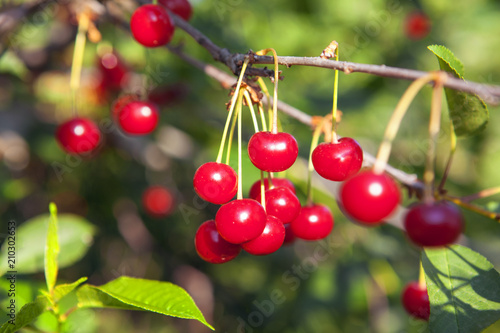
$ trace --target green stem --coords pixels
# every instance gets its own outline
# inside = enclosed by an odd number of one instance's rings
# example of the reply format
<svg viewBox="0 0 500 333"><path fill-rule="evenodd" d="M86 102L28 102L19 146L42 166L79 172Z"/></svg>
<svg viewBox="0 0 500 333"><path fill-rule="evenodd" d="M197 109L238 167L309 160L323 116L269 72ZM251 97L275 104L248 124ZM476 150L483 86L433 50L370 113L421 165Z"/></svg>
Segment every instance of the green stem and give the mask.
<svg viewBox="0 0 500 333"><path fill-rule="evenodd" d="M72 98L72 106L75 117L77 114L77 93L80 86L83 59L86 41L86 36L90 23L90 17L86 13L82 13L78 18L78 31L75 42L73 57L72 62L70 82L70 86Z"/></svg>
<svg viewBox="0 0 500 333"><path fill-rule="evenodd" d="M244 94L244 96L247 103L249 107L252 118L253 123L255 132L259 132L258 124L251 98L250 97L249 93L245 89Z"/></svg>
<svg viewBox="0 0 500 333"><path fill-rule="evenodd" d="M234 133L235 128L237 119L237 115L236 114L234 115L229 134L227 149L226 156L226 164L228 164L229 166L231 152L232 144Z"/></svg>
<svg viewBox="0 0 500 333"><path fill-rule="evenodd" d="M448 158L444 173L440 183L438 187L438 192L441 193L444 189L445 184L448 177L451 166L455 152L456 152L457 144L457 137L455 133L453 124L450 120L450 154Z"/></svg>
<svg viewBox="0 0 500 333"><path fill-rule="evenodd" d="M423 268L422 262L420 259L419 273L419 277L418 281L419 287L422 289L426 289L425 272Z"/></svg>
<svg viewBox="0 0 500 333"><path fill-rule="evenodd" d="M434 170L435 166L437 140L439 135L441 114L442 92L443 84L447 77L443 74L441 75L437 75L433 90L431 106L431 112L429 124L429 135L430 141L427 153L425 169L423 178L424 180L424 202L429 204L434 202L434 186L435 174Z"/></svg>
<svg viewBox="0 0 500 333"><path fill-rule="evenodd" d="M278 98L278 90L279 70L278 57L276 51L272 48L268 48L263 50L256 52L257 55L264 55L268 53L268 52L272 52L273 54L275 70L274 73L274 85L273 104L272 125L270 126L272 134L273 133L274 134L278 133L277 121L278 117L277 114L278 114L277 110Z"/></svg>
<svg viewBox="0 0 500 333"><path fill-rule="evenodd" d="M333 97L332 118L332 143L338 143L338 139L336 131L337 123L337 114L338 92L338 85L339 71L335 69L334 84ZM337 46L335 56L335 60L339 62L339 57L338 44Z"/></svg>
<svg viewBox="0 0 500 333"><path fill-rule="evenodd" d="M242 110L242 100L243 94L238 94L238 99L236 107L237 118L238 122L238 179L237 198L238 200L243 199L242 188L242 132L241 116Z"/></svg>
<svg viewBox="0 0 500 333"><path fill-rule="evenodd" d="M264 175L264 171L260 170L260 181L261 199L261 205L263 206L264 210L266 210L265 195L265 186Z"/></svg>
<svg viewBox="0 0 500 333"><path fill-rule="evenodd" d="M382 174L387 164L390 153L392 147L392 143L399 129L401 122L409 107L409 106L421 88L431 81L435 80L437 75L436 72L432 72L412 82L403 95L397 105L390 119L385 132L383 141L380 146L373 169L376 174Z"/></svg>
<svg viewBox="0 0 500 333"><path fill-rule="evenodd" d="M267 126L264 113L263 107L261 103L259 103L259 110L260 118L264 133L265 132L267 131Z"/></svg>
<svg viewBox="0 0 500 333"><path fill-rule="evenodd" d="M242 81L248 64L250 60L248 57L246 57L242 66L241 72L239 77L237 83L231 102L228 116L227 117L219 150L216 161L217 163L221 163L222 159L223 150L225 143L230 122L238 96Z"/></svg>

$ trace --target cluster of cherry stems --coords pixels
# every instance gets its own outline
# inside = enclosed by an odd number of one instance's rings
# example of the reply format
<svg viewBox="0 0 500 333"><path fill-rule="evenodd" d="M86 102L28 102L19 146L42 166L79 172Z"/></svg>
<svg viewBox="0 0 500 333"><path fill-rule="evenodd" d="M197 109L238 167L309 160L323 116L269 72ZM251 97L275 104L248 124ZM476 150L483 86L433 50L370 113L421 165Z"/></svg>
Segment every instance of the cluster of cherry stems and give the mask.
<svg viewBox="0 0 500 333"><path fill-rule="evenodd" d="M293 165L298 155L298 146L294 136L285 132L278 132L274 127L272 131L261 131L254 134L248 143L248 154L252 163L263 172L268 172L268 178L256 181L250 189L249 198L238 198L234 200L240 185L237 173L227 164L216 162L204 163L195 173L193 183L196 192L203 199L214 204L222 205L218 210L214 219L202 223L195 235L195 247L200 257L208 262L218 264L227 262L235 258L242 249L253 255L267 255L298 238L306 240L317 240L327 237L333 228L334 220L330 209L324 205L309 202L302 207L296 195L294 185L288 179L274 177L273 173L285 171ZM325 142L315 146L310 158L316 172L326 179L341 183L338 205L342 212L352 220L367 226L379 225L395 211L401 200L399 187L389 175L370 169L360 170L363 162L363 152L356 140L346 137L338 139L334 134L331 142ZM463 219L459 209L446 202L440 201L431 203L417 203L410 208L405 218L405 229L409 239L419 246L444 246L454 242L463 230ZM166 8L187 21L193 12L187 0L158 0L158 4L141 5L133 14L131 20L131 30L136 41L147 47L157 47L167 44L171 39L175 29ZM140 100L137 96L126 95L118 99L112 106L112 116L124 132L131 135L143 135L151 133L158 125L159 113L154 103ZM82 154L92 152L101 141L101 134L97 126L89 119L76 117L60 125L56 132L56 138L65 151L72 154ZM428 319L430 310L425 284L413 282L406 286L402 296L403 304L409 313L419 318ZM152 216L167 216L173 206L172 194L157 185L144 192L143 203ZM109 72L108 77L113 79L113 73Z"/></svg>

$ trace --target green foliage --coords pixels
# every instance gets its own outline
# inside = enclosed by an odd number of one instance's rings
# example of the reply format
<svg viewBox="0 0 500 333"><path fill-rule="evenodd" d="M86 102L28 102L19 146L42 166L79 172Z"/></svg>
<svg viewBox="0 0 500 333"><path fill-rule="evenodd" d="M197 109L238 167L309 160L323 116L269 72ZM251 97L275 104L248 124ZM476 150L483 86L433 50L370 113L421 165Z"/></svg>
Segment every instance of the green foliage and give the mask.
<svg viewBox="0 0 500 333"><path fill-rule="evenodd" d="M45 239L39 235L46 235L47 226L47 222L51 220L51 215L44 214L33 218L25 222L18 227L16 236L17 256L16 269L19 274L26 274L39 272L44 270L45 265L44 256L46 244ZM82 217L71 214L62 214L58 216L58 227L56 228L59 240L60 252L58 259L59 268L63 268L72 265L83 257L91 245L96 229L92 224ZM0 256L0 275L2 275L8 270L6 266L7 260L6 244L3 244ZM54 230L52 229L51 243L54 244L53 234ZM54 273L54 267L52 267L50 275ZM52 261L49 265L55 265Z"/></svg>
<svg viewBox="0 0 500 333"><path fill-rule="evenodd" d="M207 323L201 312L196 306L193 300L185 290L171 283L141 279L123 276L107 283L101 287L87 285L79 289L77 293L79 301L78 307L93 307L141 310L151 311L170 316L188 319L195 319L213 329L211 325Z"/></svg>
<svg viewBox="0 0 500 333"><path fill-rule="evenodd" d="M48 307L50 303L46 296L40 295L32 302L25 304L19 311L16 315L15 324L13 325L8 322L4 323L0 328L0 333L7 333L16 332L20 329L28 325L44 312L48 311Z"/></svg>
<svg viewBox="0 0 500 333"><path fill-rule="evenodd" d="M483 100L477 96L468 94L451 89L445 87L445 91L451 119L453 123L454 129L457 136L472 135L476 134L484 130L488 122L489 116L487 107ZM440 68L458 78L463 79L464 73L464 66L449 49L441 45L431 45L427 48L432 51L438 59Z"/></svg>
<svg viewBox="0 0 500 333"><path fill-rule="evenodd" d="M426 249L422 256L422 263L425 271L428 293L431 305L431 314L429 326L431 332L464 332L471 333L480 332L498 320L500 316L500 275L486 258L468 248L458 245L454 245L449 247L440 249Z"/></svg>

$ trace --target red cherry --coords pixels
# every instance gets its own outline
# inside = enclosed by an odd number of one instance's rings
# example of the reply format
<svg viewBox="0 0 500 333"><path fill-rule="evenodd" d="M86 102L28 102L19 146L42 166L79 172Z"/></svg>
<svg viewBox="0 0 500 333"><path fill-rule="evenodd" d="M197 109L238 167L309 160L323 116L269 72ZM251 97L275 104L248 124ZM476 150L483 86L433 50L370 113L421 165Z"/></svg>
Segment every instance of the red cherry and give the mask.
<svg viewBox="0 0 500 333"><path fill-rule="evenodd" d="M445 201L440 201L430 204L420 203L410 208L405 218L405 227L408 237L416 244L423 247L434 246L445 246L455 242L463 230L464 224L464 220L460 210L454 205Z"/></svg>
<svg viewBox="0 0 500 333"><path fill-rule="evenodd" d="M265 203L266 213L276 217L285 224L292 222L298 215L301 209L300 202L295 194L289 189L285 187L275 187L266 191L265 192ZM261 200L260 195L257 200L260 204Z"/></svg>
<svg viewBox="0 0 500 333"><path fill-rule="evenodd" d="M145 210L148 214L154 217L159 218L166 217L173 211L174 207L174 198L172 194L168 189L161 186L151 186L145 190L142 196L142 203Z"/></svg>
<svg viewBox="0 0 500 333"><path fill-rule="evenodd" d="M296 219L292 221L291 228L296 237L307 240L318 240L327 237L333 228L334 224L333 216L329 208L320 204L314 204L312 205L302 207L300 213Z"/></svg>
<svg viewBox="0 0 500 333"><path fill-rule="evenodd" d="M196 192L203 200L216 204L224 204L233 199L237 192L238 179L236 173L229 165L215 162L209 162L200 166L195 173L193 180L193 185Z"/></svg>
<svg viewBox="0 0 500 333"><path fill-rule="evenodd" d="M295 194L296 194L296 192L295 187L291 181L285 178L273 178L272 183L274 187L285 187L289 189ZM261 180L257 180L251 187L249 191L249 196L251 199L260 200L261 188ZM264 186L265 190L269 190L269 183L268 178L264 179Z"/></svg>
<svg viewBox="0 0 500 333"><path fill-rule="evenodd" d="M364 170L342 183L340 190L340 208L350 217L366 225L375 225L380 223L395 210L400 201L400 193L397 184L393 181L391 177L385 174L377 174L370 170Z"/></svg>
<svg viewBox="0 0 500 333"><path fill-rule="evenodd" d="M220 207L215 218L217 229L222 237L227 241L234 244L240 244L256 238L263 233L266 223L267 217L263 207L256 201L252 199L241 199L232 201Z"/></svg>
<svg viewBox="0 0 500 333"><path fill-rule="evenodd" d="M128 74L128 68L118 56L117 54L111 52L103 54L98 60L98 66L103 78L103 83L106 88L112 90L119 90L126 84L129 77Z"/></svg>
<svg viewBox="0 0 500 333"><path fill-rule="evenodd" d="M158 0L159 4L164 6L175 14L187 21L191 18L192 14L192 8L190 4L187 0Z"/></svg>
<svg viewBox="0 0 500 333"><path fill-rule="evenodd" d="M67 153L74 154L81 154L93 151L98 145L101 139L101 134L99 129L95 123L89 119L83 118L74 118L60 125L59 126L56 131L56 138L60 145Z"/></svg>
<svg viewBox="0 0 500 333"><path fill-rule="evenodd" d="M133 37L141 44L147 47L158 47L167 44L171 40L175 30L174 25L164 7L152 4L147 4L136 9L131 18L130 27Z"/></svg>
<svg viewBox="0 0 500 333"><path fill-rule="evenodd" d="M291 223L284 225L285 229L285 238L283 244L284 245L290 245L294 242L297 237L293 232L292 228L291 227Z"/></svg>
<svg viewBox="0 0 500 333"><path fill-rule="evenodd" d="M260 170L271 172L280 172L285 170L292 166L298 155L298 147L297 142L293 136L287 133L282 132L274 134L270 132L256 132L251 138L248 144L248 151L251 162Z"/></svg>
<svg viewBox="0 0 500 333"><path fill-rule="evenodd" d="M151 133L157 126L159 119L159 113L155 105L149 102L143 101L132 101L122 107L119 113L119 123L123 131L129 134L136 135L142 135Z"/></svg>
<svg viewBox="0 0 500 333"><path fill-rule="evenodd" d="M402 303L405 309L408 313L414 317L425 320L429 320L430 312L430 304L426 286L423 288L420 287L418 282L414 281L406 285L402 294Z"/></svg>
<svg viewBox="0 0 500 333"><path fill-rule="evenodd" d="M419 40L425 38L429 33L431 29L431 23L427 15L421 12L412 12L406 17L405 24L405 30L406 36L410 39L415 40Z"/></svg>
<svg viewBox="0 0 500 333"><path fill-rule="evenodd" d="M253 255L266 255L274 252L278 250L283 244L285 236L285 228L283 223L277 218L268 214L267 218L266 223L264 230L261 235L256 238L242 244L241 243L241 247L247 252Z"/></svg>
<svg viewBox="0 0 500 333"><path fill-rule="evenodd" d="M219 264L227 262L235 258L240 253L241 249L239 245L232 244L224 240L217 231L215 221L213 220L209 220L200 225L195 236L195 247L198 254L202 259L210 263Z"/></svg>
<svg viewBox="0 0 500 333"><path fill-rule="evenodd" d="M321 143L315 148L312 154L312 162L317 173L321 176L329 180L336 181L342 181L355 174L360 170L363 160L363 152L356 140L348 137L344 137L338 140L338 143Z"/></svg>
<svg viewBox="0 0 500 333"><path fill-rule="evenodd" d="M111 108L111 112L112 116L115 121L119 122L119 115L121 111L125 106L131 102L139 100L139 96L138 96L134 94L127 94L119 97L114 101L113 102Z"/></svg>

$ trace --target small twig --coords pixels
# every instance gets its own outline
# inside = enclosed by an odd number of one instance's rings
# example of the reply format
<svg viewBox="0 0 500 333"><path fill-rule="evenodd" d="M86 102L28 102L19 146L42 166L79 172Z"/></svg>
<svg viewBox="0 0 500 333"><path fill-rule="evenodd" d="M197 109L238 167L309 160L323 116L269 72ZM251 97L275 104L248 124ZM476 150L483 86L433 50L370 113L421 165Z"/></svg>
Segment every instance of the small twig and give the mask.
<svg viewBox="0 0 500 333"><path fill-rule="evenodd" d="M481 215L485 216L489 218L500 222L500 213L497 213L486 210L483 208L479 206L463 201L462 198L458 198L453 196L446 195L442 195L440 196L444 199L452 202L459 206L474 212Z"/></svg>
<svg viewBox="0 0 500 333"><path fill-rule="evenodd" d="M463 202L468 203L470 202L478 199L487 197L498 194L500 193L500 186L496 187L490 188L489 189L485 189L477 193L466 196L461 197L460 200Z"/></svg>

